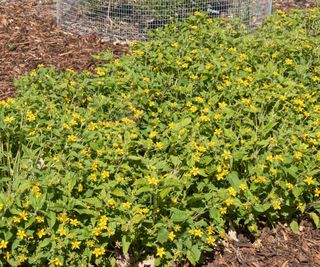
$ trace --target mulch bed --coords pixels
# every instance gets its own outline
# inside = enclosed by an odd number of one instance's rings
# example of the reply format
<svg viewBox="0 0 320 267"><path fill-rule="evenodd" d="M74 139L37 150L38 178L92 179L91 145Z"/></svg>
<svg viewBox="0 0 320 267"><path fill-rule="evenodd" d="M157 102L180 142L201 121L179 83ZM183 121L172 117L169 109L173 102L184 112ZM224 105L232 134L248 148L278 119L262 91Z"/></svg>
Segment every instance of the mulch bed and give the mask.
<svg viewBox="0 0 320 267"><path fill-rule="evenodd" d="M113 50L115 55L119 56L126 51L126 47L103 42L98 36L94 34L82 36L64 32L56 28L56 22L54 14L54 3L49 4L38 4L39 0L17 0L19 1L0 2L0 99L15 96L16 92L12 84L12 80L33 69L39 64L43 64L46 66L54 66L58 69L69 68L76 70L88 69L93 70L95 63L91 55L96 54L103 50L108 49Z"/></svg>
<svg viewBox="0 0 320 267"><path fill-rule="evenodd" d="M17 96L13 84L13 80L23 74L34 69L39 63L48 66L54 66L58 69L71 68L75 70L94 69L95 63L91 55L96 54L105 49L111 49L117 57L127 52L127 47L110 43L106 43L95 34L83 36L64 32L55 27L54 1L50 0L51 4L47 0L47 4L38 4L38 0L20 0L14 1L0 0L0 99ZM253 267L276 266L282 267L301 266L315 267L320 266L320 231L315 229L309 221L303 221L300 225L300 234L293 234L287 225L279 223L274 229L263 227L259 238L252 240L242 234L238 236L238 241L224 239L224 248L213 256L209 255L206 266L211 267L215 266L226 267L244 266ZM275 0L274 8L287 11L291 8L306 8L315 6L318 0Z"/></svg>

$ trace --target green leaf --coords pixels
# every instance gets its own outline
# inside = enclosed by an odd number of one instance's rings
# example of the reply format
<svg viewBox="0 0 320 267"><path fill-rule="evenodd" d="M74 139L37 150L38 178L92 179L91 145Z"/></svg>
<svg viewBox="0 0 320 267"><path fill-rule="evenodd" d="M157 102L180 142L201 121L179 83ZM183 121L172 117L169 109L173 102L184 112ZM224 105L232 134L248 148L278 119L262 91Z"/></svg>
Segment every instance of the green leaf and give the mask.
<svg viewBox="0 0 320 267"><path fill-rule="evenodd" d="M126 196L125 192L121 189L119 188L115 188L111 193L112 195L120 197L125 197Z"/></svg>
<svg viewBox="0 0 320 267"><path fill-rule="evenodd" d="M184 211L173 208L172 211L173 209L173 215L172 213L171 220L174 222L182 222L186 220L190 217L189 213L186 211Z"/></svg>
<svg viewBox="0 0 320 267"><path fill-rule="evenodd" d="M171 155L170 158L171 162L175 165L173 166L177 166L181 164L181 160L178 158L180 157L174 156Z"/></svg>
<svg viewBox="0 0 320 267"><path fill-rule="evenodd" d="M320 228L320 222L319 217L315 212L311 212L308 214L313 221L314 223L317 228Z"/></svg>
<svg viewBox="0 0 320 267"><path fill-rule="evenodd" d="M299 232L299 225L296 220L294 220L290 223L290 227L292 231L296 234L300 233Z"/></svg>
<svg viewBox="0 0 320 267"><path fill-rule="evenodd" d="M239 180L238 173L234 171L232 172L231 173L226 176L228 177L226 177L230 184L230 185L236 189L239 189L239 187L241 183L240 178Z"/></svg>
<svg viewBox="0 0 320 267"><path fill-rule="evenodd" d="M260 213L264 213L266 211L271 207L271 203L266 203L264 204L255 204L253 207L253 209Z"/></svg>
<svg viewBox="0 0 320 267"><path fill-rule="evenodd" d="M55 224L56 220L56 214L54 212L50 211L48 213L48 224L49 228L53 228Z"/></svg>
<svg viewBox="0 0 320 267"><path fill-rule="evenodd" d="M199 250L198 246L195 245L191 247L191 250L188 250L187 253L187 258L190 262L192 265L196 265L196 264L199 260L201 255L201 251Z"/></svg>
<svg viewBox="0 0 320 267"><path fill-rule="evenodd" d="M98 198L85 198L87 199L83 199L83 201L95 207L96 208L100 208L104 205L103 204Z"/></svg>
<svg viewBox="0 0 320 267"><path fill-rule="evenodd" d="M163 228L159 231L157 239L160 243L165 243L168 239L168 237L169 233L167 229Z"/></svg>
<svg viewBox="0 0 320 267"><path fill-rule="evenodd" d="M125 235L123 235L122 238L122 248L123 254L127 254L131 243L129 240L129 238Z"/></svg>
<svg viewBox="0 0 320 267"><path fill-rule="evenodd" d="M166 188L165 188L160 191L159 195L161 199L164 199L167 195L168 197L168 195L172 190L172 188L170 187Z"/></svg>

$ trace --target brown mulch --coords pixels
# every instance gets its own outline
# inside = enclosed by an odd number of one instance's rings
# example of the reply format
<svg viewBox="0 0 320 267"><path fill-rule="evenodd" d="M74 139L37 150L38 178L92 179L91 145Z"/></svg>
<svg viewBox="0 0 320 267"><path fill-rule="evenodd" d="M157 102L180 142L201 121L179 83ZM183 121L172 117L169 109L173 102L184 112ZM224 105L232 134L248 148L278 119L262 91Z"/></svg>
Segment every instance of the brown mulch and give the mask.
<svg viewBox="0 0 320 267"><path fill-rule="evenodd" d="M298 235L293 233L288 226L280 223L273 229L266 227L262 228L261 235L252 243L248 238L241 234L237 237L239 241L227 240L224 243L224 247L223 252L217 252L214 260L212 260L205 267L236 267L240 266L253 267L310 267L320 267L320 231L314 228L313 224L307 221L303 221L300 224Z"/></svg>
<svg viewBox="0 0 320 267"><path fill-rule="evenodd" d="M12 84L12 80L33 69L39 64L43 64L46 66L54 66L58 69L69 68L76 70L89 69L93 69L95 63L91 55L96 54L101 51L107 49L113 50L116 56L123 54L126 50L124 46L110 44L102 41L98 36L94 34L83 36L67 33L56 28L56 23L54 13L54 2L46 4L38 4L40 0L22 0L12 1L8 2L0 2L0 100L17 94Z"/></svg>
<svg viewBox="0 0 320 267"><path fill-rule="evenodd" d="M48 4L38 4L38 0L22 0L12 1L0 0L0 99L16 96L16 92L12 84L12 80L33 69L39 64L47 66L54 66L58 69L71 68L78 70L91 70L95 67L95 63L91 56L105 49L111 49L117 57L125 53L127 47L103 42L96 34L81 36L64 32L56 28L54 13L54 0L45 0ZM320 231L315 229L311 222L303 221L300 226L300 234L294 234L290 231L289 227L279 223L275 229L264 227L261 232L261 236L252 242L242 234L238 235L239 242L225 239L223 251L216 253L214 259L209 257L207 267L217 266L222 267L232 267L239 266L256 267L273 266L286 267L297 266L320 267ZM286 11L292 8L303 8L316 6L320 0L274 0L274 9L282 9Z"/></svg>

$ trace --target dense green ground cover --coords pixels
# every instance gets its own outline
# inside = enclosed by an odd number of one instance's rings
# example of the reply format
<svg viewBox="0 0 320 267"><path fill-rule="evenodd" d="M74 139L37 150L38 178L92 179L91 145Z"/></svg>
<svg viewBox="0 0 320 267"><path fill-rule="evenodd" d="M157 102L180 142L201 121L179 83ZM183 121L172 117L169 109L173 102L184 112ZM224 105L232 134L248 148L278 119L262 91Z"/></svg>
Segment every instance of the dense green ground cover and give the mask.
<svg viewBox="0 0 320 267"><path fill-rule="evenodd" d="M248 35L243 25L229 24L222 20L213 21L198 13L183 24L169 26L150 42L133 44L131 55L113 61L109 52L99 56L103 63L95 73L76 73L71 70L61 72L40 67L15 83L20 91L20 97L0 102L1 173L0 214L0 262L16 266L20 264L43 266L49 261L51 266L87 266L88 262L102 267L114 264L116 252L129 253L132 258L141 259L155 257L157 265L165 266L169 261L179 262L187 258L192 263L201 261L203 253L212 251L231 225L245 227L254 234L258 233L257 221L263 220L273 223L280 219L288 220L295 231L300 216L309 215L319 227L320 99L320 9L314 9L307 12L297 11L288 15L281 13L272 16L262 28Z"/></svg>

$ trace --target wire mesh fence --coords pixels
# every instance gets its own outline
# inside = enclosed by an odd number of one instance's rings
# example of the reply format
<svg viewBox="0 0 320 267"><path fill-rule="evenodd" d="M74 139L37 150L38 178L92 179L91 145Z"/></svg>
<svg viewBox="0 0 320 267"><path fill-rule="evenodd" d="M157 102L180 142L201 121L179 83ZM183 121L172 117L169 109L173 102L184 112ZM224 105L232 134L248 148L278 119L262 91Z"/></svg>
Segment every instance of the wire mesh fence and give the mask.
<svg viewBox="0 0 320 267"><path fill-rule="evenodd" d="M57 0L57 22L59 26L68 31L88 34L94 32L113 40L143 40L147 38L147 32L163 26L171 21L181 21L185 19L196 11L205 12L212 18L222 17L233 18L239 18L246 24L252 27L262 22L265 17L271 13L272 0Z"/></svg>

